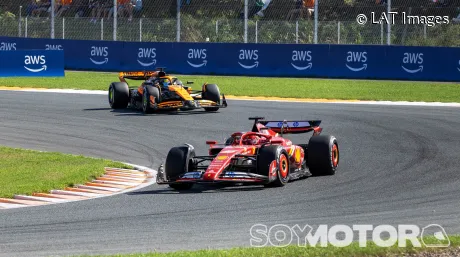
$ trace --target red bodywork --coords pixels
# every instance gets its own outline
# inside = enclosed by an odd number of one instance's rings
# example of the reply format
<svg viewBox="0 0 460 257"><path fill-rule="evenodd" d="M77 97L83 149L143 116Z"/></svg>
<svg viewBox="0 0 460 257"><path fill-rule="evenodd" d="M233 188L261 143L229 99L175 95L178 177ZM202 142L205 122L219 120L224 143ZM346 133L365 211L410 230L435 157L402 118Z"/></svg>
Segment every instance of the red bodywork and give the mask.
<svg viewBox="0 0 460 257"><path fill-rule="evenodd" d="M244 172L238 168L232 171L228 167L245 167L244 162L251 163L256 162L258 149L263 146L270 145L282 145L288 155L289 163L289 169L293 171L302 169L304 163L305 155L304 147L298 145L294 145L289 139L282 137L282 134L293 133L303 133L313 131L314 135L319 135L323 129L319 127L320 121L303 122L309 126L283 126L289 122L271 122L267 121L259 122L256 121L251 132L238 132L231 135L226 144L219 144L215 141L207 141L206 143L210 145L208 157L195 157L198 158L208 158L209 165L202 167L200 177L194 177L194 173L183 177L174 182L251 182L255 183L272 181L276 176L276 161L273 162L269 169L271 172L266 176L259 176L251 173L249 169ZM258 137L258 141L249 142L253 137ZM280 127L270 126L266 126L276 124ZM297 122L290 122L295 123L300 124Z"/></svg>

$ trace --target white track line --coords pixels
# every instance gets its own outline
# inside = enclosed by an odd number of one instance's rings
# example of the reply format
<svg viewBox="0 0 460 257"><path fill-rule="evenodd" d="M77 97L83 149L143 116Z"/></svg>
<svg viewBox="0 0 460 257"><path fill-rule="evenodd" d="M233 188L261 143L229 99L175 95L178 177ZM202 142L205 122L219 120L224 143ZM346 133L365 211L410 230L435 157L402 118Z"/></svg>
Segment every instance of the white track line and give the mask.
<svg viewBox="0 0 460 257"><path fill-rule="evenodd" d="M422 106L445 107L460 107L460 103L423 102L394 101L343 101L339 100L335 101L334 100L328 101L318 101L314 100L310 101L306 100L299 100L267 99L262 99L242 98L236 99L232 98L227 100L236 101L253 101L276 102L303 103L319 103L336 104L340 104L373 105L383 105L406 106ZM63 93L74 94L97 95L108 95L107 91L99 90L87 90L65 89L35 89L29 88L19 89L13 88L9 89L1 88L0 90L7 91L35 92L50 93Z"/></svg>

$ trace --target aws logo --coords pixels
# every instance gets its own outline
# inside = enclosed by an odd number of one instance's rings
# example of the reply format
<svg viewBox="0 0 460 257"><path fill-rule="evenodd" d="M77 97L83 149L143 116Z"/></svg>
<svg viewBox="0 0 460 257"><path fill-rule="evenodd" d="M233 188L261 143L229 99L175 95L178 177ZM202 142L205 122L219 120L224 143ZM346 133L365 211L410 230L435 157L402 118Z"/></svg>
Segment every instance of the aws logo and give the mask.
<svg viewBox="0 0 460 257"><path fill-rule="evenodd" d="M92 45L90 54L91 54L90 60L95 64L98 65L102 65L108 63L109 60L108 57L109 56L108 47L99 47L93 46ZM101 59L101 61L95 60L93 59Z"/></svg>
<svg viewBox="0 0 460 257"><path fill-rule="evenodd" d="M348 53L347 51L346 66L347 68L352 71L357 72L364 70L366 70L368 65L367 62L368 59L366 51L362 52L357 52L349 51Z"/></svg>
<svg viewBox="0 0 460 257"><path fill-rule="evenodd" d="M4 42L0 42L0 51L10 51L17 50L16 47L16 43L10 43Z"/></svg>
<svg viewBox="0 0 460 257"><path fill-rule="evenodd" d="M45 46L45 50L63 50L63 46L61 45L56 45L46 44Z"/></svg>
<svg viewBox="0 0 460 257"><path fill-rule="evenodd" d="M257 67L258 67L259 64L258 57L259 59L258 50L249 50L243 49L239 51L239 62L238 62L240 66L246 69L251 69ZM253 64L249 65L242 64L240 61L250 61L254 61Z"/></svg>
<svg viewBox="0 0 460 257"><path fill-rule="evenodd" d="M292 60L291 64L294 68L298 70L302 70L311 69L313 64L312 63L312 51L300 51L294 50L292 53ZM294 62L302 62L302 65L305 65L303 66L298 66L293 63Z"/></svg>
<svg viewBox="0 0 460 257"><path fill-rule="evenodd" d="M195 68L199 68L205 66L206 66L207 62L206 57L207 59L207 49L189 49L188 54L188 58L187 63L191 66ZM196 64L197 61L201 61L203 63L200 63Z"/></svg>
<svg viewBox="0 0 460 257"><path fill-rule="evenodd" d="M153 66L151 65L156 65L157 62L156 57L156 48L139 48L138 51L138 57L137 62L144 67Z"/></svg>
<svg viewBox="0 0 460 257"><path fill-rule="evenodd" d="M26 55L25 58L24 64L25 64L24 68L31 72L37 73L43 71L47 69L46 60L44 55ZM41 68L31 68L26 66L30 66L32 65L34 66L41 65Z"/></svg>
<svg viewBox="0 0 460 257"><path fill-rule="evenodd" d="M403 65L402 66L403 70L409 73L414 73L423 72L423 61L424 63L423 55L425 54L421 53L404 53L403 61ZM410 69L404 66L408 66L408 65L412 66L417 65L419 65L418 68L414 69Z"/></svg>

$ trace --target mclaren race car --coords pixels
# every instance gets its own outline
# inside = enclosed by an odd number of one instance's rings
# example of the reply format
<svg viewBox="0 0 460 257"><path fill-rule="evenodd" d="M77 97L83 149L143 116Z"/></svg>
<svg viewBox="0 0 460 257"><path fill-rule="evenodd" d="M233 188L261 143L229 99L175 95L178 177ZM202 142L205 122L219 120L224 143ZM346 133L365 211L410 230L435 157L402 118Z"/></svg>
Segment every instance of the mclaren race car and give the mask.
<svg viewBox="0 0 460 257"><path fill-rule="evenodd" d="M208 156L196 156L193 145L187 144L170 149L166 159L165 166L161 165L158 171L157 184L167 184L177 190L189 189L195 184L216 184L225 185L260 184L267 186L283 186L289 181L315 175L334 175L339 163L339 148L335 136L321 135L320 120L300 121L268 121L261 117L253 117L254 123L252 130L248 132L236 132L229 137L224 144L219 144L215 141L205 141L210 147ZM293 133L305 133L314 132L307 144L294 144L282 135Z"/></svg>
<svg viewBox="0 0 460 257"><path fill-rule="evenodd" d="M136 109L140 109L145 113L150 113L159 110L190 110L202 108L206 111L212 112L228 106L224 95L221 96L218 86L214 84L206 84L202 85L202 90L194 92L190 86L184 86L180 80L176 77L167 75L161 67L158 71L144 72L121 72L119 75L120 82L114 82L109 86L108 99L111 108L117 109L130 107ZM129 87L126 79L137 80L143 80L143 83L138 87ZM187 85L194 83L187 81Z"/></svg>

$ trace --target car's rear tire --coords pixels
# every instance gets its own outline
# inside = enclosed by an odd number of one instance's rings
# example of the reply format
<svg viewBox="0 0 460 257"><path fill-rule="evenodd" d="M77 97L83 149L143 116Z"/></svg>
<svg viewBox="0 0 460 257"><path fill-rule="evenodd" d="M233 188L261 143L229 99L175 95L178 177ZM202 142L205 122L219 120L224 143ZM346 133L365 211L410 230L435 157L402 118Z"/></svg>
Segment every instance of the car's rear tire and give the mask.
<svg viewBox="0 0 460 257"><path fill-rule="evenodd" d="M260 148L257 158L257 173L268 177L275 176L275 180L265 185L265 186L270 187L272 186L277 187L281 187L287 184L289 180L289 163L288 154L282 146L276 145L271 145L264 147Z"/></svg>
<svg viewBox="0 0 460 257"><path fill-rule="evenodd" d="M142 100L142 108L144 113L149 114L147 113L152 113L154 110L154 108L152 108L151 97L153 98L154 104L156 104L160 103L160 93L158 89L158 88L150 86L145 86L144 89Z"/></svg>
<svg viewBox="0 0 460 257"><path fill-rule="evenodd" d="M202 99L212 101L216 103L220 106L221 105L220 92L220 91L217 85L213 84L206 84L204 90L202 93ZM204 107L205 111L212 112L219 110L219 107Z"/></svg>
<svg viewBox="0 0 460 257"><path fill-rule="evenodd" d="M180 176L184 174L193 168L193 157L195 156L195 152L193 147L189 145L183 145L185 146L174 147L170 149L166 158L165 167L165 174L167 181L173 181L177 180ZM193 185L193 183L171 183L170 187L177 190L185 190L190 189Z"/></svg>
<svg viewBox="0 0 460 257"><path fill-rule="evenodd" d="M123 82L114 82L110 84L108 91L108 100L111 107L111 108L116 109L126 108L128 106L129 100L129 88L127 83Z"/></svg>
<svg viewBox="0 0 460 257"><path fill-rule="evenodd" d="M339 149L338 145L337 140L334 136L326 135L320 135L318 136L312 136L309 141L308 148L308 166L311 173L315 176L334 175L338 166L339 162Z"/></svg>

